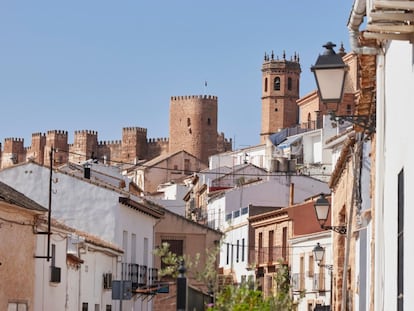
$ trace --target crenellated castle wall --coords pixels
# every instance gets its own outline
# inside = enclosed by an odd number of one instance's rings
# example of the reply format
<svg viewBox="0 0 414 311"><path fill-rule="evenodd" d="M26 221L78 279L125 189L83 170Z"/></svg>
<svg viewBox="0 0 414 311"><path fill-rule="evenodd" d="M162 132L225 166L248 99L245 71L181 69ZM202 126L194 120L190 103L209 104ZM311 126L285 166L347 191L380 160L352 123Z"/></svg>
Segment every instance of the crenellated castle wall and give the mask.
<svg viewBox="0 0 414 311"><path fill-rule="evenodd" d="M169 151L169 139L167 138L156 138L154 139L149 139L147 140L148 152L148 157L150 158L154 158L160 155L164 155L168 153Z"/></svg>
<svg viewBox="0 0 414 311"><path fill-rule="evenodd" d="M32 133L31 146L25 147L23 138L6 138L3 145L4 149L0 147L0 169L30 160L43 165L50 165L50 152L52 148L56 151L53 154L53 165L57 166L69 162L82 163L87 160L93 158L109 165L114 165L126 163L134 164L141 160L150 160L158 156L184 150L201 159L204 163L208 163L208 157L214 153L232 150L232 141L225 138L223 133L217 134L217 97L210 95L193 95L189 96L177 96L171 97L170 118L170 138L147 138L147 129L140 127L126 127L122 129L122 136L120 140L108 141L98 141L98 131L88 130L78 130L74 132L74 139L73 143L68 143L68 132L63 130L50 130L45 133Z"/></svg>

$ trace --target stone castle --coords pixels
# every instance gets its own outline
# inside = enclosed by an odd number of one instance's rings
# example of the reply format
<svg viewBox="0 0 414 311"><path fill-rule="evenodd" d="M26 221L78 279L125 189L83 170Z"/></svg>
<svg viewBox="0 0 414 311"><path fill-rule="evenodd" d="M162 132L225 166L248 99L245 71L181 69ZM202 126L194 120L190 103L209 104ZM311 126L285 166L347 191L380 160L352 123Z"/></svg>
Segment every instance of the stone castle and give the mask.
<svg viewBox="0 0 414 311"><path fill-rule="evenodd" d="M68 144L68 132L60 130L50 130L46 134L38 133L32 134L31 146L25 148L23 138L5 138L3 149L0 143L0 169L29 160L46 165L50 163L50 150L54 147L54 166L70 162L81 163L92 158L111 165L124 163L133 164L143 160L150 160L159 156L184 150L198 158L204 163L208 165L208 157L214 154L232 150L232 140L225 138L224 134L217 131L218 119L218 100L216 96L208 95L198 95L194 96L174 96L170 98L169 138L147 138L147 129L138 127L127 127L122 129L122 139L115 141L98 141L98 132L87 130L74 131L74 143ZM301 69L299 57L296 53L288 60L284 51L281 58L275 56L272 50L271 54L265 54L261 70L262 74L262 110L261 131L260 136L261 144L265 144L271 134L275 133L284 128L297 126L301 121L299 117L299 88ZM319 101L315 101L308 110L312 111L312 115L321 110ZM313 120L308 117L308 123ZM342 57L345 53L341 49Z"/></svg>
<svg viewBox="0 0 414 311"><path fill-rule="evenodd" d="M98 141L98 132L90 130L80 130L74 132L74 140L71 145L68 141L68 132L63 130L51 130L46 133L32 133L31 146L25 147L23 138L6 138L2 147L0 143L0 168L4 168L30 160L43 165L50 165L50 150L54 149L54 167L68 162L81 163L92 158L111 165L115 165L123 163L134 164L142 160L150 160L158 156L183 150L187 151L207 164L209 155L232 150L232 141L225 138L224 134L217 131L217 113L218 101L216 96L206 95L197 96L176 96L170 98L170 113L169 138L147 138L147 129L138 127L127 127L122 129L122 139L114 141Z"/></svg>

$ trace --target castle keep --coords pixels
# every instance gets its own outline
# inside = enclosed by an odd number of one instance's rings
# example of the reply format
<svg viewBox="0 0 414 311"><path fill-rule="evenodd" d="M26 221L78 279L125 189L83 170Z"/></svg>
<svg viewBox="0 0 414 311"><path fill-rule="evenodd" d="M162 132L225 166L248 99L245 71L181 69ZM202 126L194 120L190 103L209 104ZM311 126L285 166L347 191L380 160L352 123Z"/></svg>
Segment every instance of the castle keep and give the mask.
<svg viewBox="0 0 414 311"><path fill-rule="evenodd" d="M134 164L140 160L150 160L158 156L183 150L187 151L207 164L209 155L231 150L232 146L232 141L225 138L223 133L217 133L217 97L209 95L200 95L196 96L179 96L171 97L170 104L170 122L169 131L170 138L147 138L147 129L139 127L126 127L122 129L121 139L116 141L98 141L98 132L89 130L79 130L74 132L74 140L71 145L68 141L68 132L60 130L51 130L46 133L32 133L31 147L24 147L24 138L6 138L4 142L4 149L0 146L0 167L5 168L28 160L32 160L40 164L49 165L51 148L55 149L53 165L59 165L69 162L81 163L92 158L97 159L102 162L113 165L124 163Z"/></svg>

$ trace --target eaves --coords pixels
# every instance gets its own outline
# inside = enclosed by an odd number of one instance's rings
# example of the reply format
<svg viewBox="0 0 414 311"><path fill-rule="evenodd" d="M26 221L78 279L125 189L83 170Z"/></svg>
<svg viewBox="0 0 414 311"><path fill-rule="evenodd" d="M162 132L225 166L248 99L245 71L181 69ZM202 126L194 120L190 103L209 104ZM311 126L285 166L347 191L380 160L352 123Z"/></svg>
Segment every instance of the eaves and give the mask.
<svg viewBox="0 0 414 311"><path fill-rule="evenodd" d="M355 143L355 136L350 136L344 143L343 147L342 147L340 155L337 161L328 184L328 187L331 189L335 187L340 179L341 176L351 155L351 150Z"/></svg>
<svg viewBox="0 0 414 311"><path fill-rule="evenodd" d="M119 197L119 203L120 203L129 207L135 210L139 211L143 213L151 216L155 218L159 219L164 216L164 212L161 208L157 208L150 206L145 205L126 197Z"/></svg>

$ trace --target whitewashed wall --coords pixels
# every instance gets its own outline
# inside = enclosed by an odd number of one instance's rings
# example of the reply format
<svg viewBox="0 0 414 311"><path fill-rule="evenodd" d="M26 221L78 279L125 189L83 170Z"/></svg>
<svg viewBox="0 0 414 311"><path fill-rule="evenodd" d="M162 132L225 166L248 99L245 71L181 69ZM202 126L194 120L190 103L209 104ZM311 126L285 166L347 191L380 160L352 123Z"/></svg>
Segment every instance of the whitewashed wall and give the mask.
<svg viewBox="0 0 414 311"><path fill-rule="evenodd" d="M291 272L292 278L300 273L300 260L302 256L304 259L304 269L301 273L306 273L304 277L305 281L304 290L305 288L305 295L301 299L298 292L294 290L294 298L298 303L298 311L308 311L308 305L312 304L314 308L316 303L323 305L330 305L330 285L331 279L329 269L318 266L316 261L313 260L313 268L309 266L312 262L308 257L313 256L313 249L318 243L325 248L325 251L323 264L328 265L333 263L332 252L332 245L331 232L321 233L295 238L290 241L292 249L291 268ZM318 279L317 274L322 272L324 275L324 287L327 291L325 294L321 295L319 291L315 289L314 283L314 277ZM308 271L312 271L315 273L311 276L307 274Z"/></svg>
<svg viewBox="0 0 414 311"><path fill-rule="evenodd" d="M398 218L397 209L398 203L397 178L402 169L404 170L404 241L405 248L404 255L404 303L405 309L410 309L414 304L414 296L409 293L414 292L414 285L409 281L414 272L413 262L414 258L414 253L409 251L410 247L414 244L414 227L410 224L414 216L414 210L410 207L414 205L413 181L414 171L413 162L414 146L412 142L412 133L410 129L413 117L412 108L414 97L413 45L407 42L392 41L386 51L385 62L385 81L383 85L379 80L378 87L379 96L384 95L384 108L385 127L380 132L384 131L384 154L377 154L379 161L383 160L383 171L377 171L377 182L383 182L383 192L377 193L379 201L383 200L383 206L376 212L381 214L383 209L383 217L377 218L376 230L380 230L376 240L377 254L376 262L377 277L376 282L383 285L377 287L380 291L375 294L380 296L375 310L396 310L397 292L397 224ZM381 72L382 66L376 69Z"/></svg>

